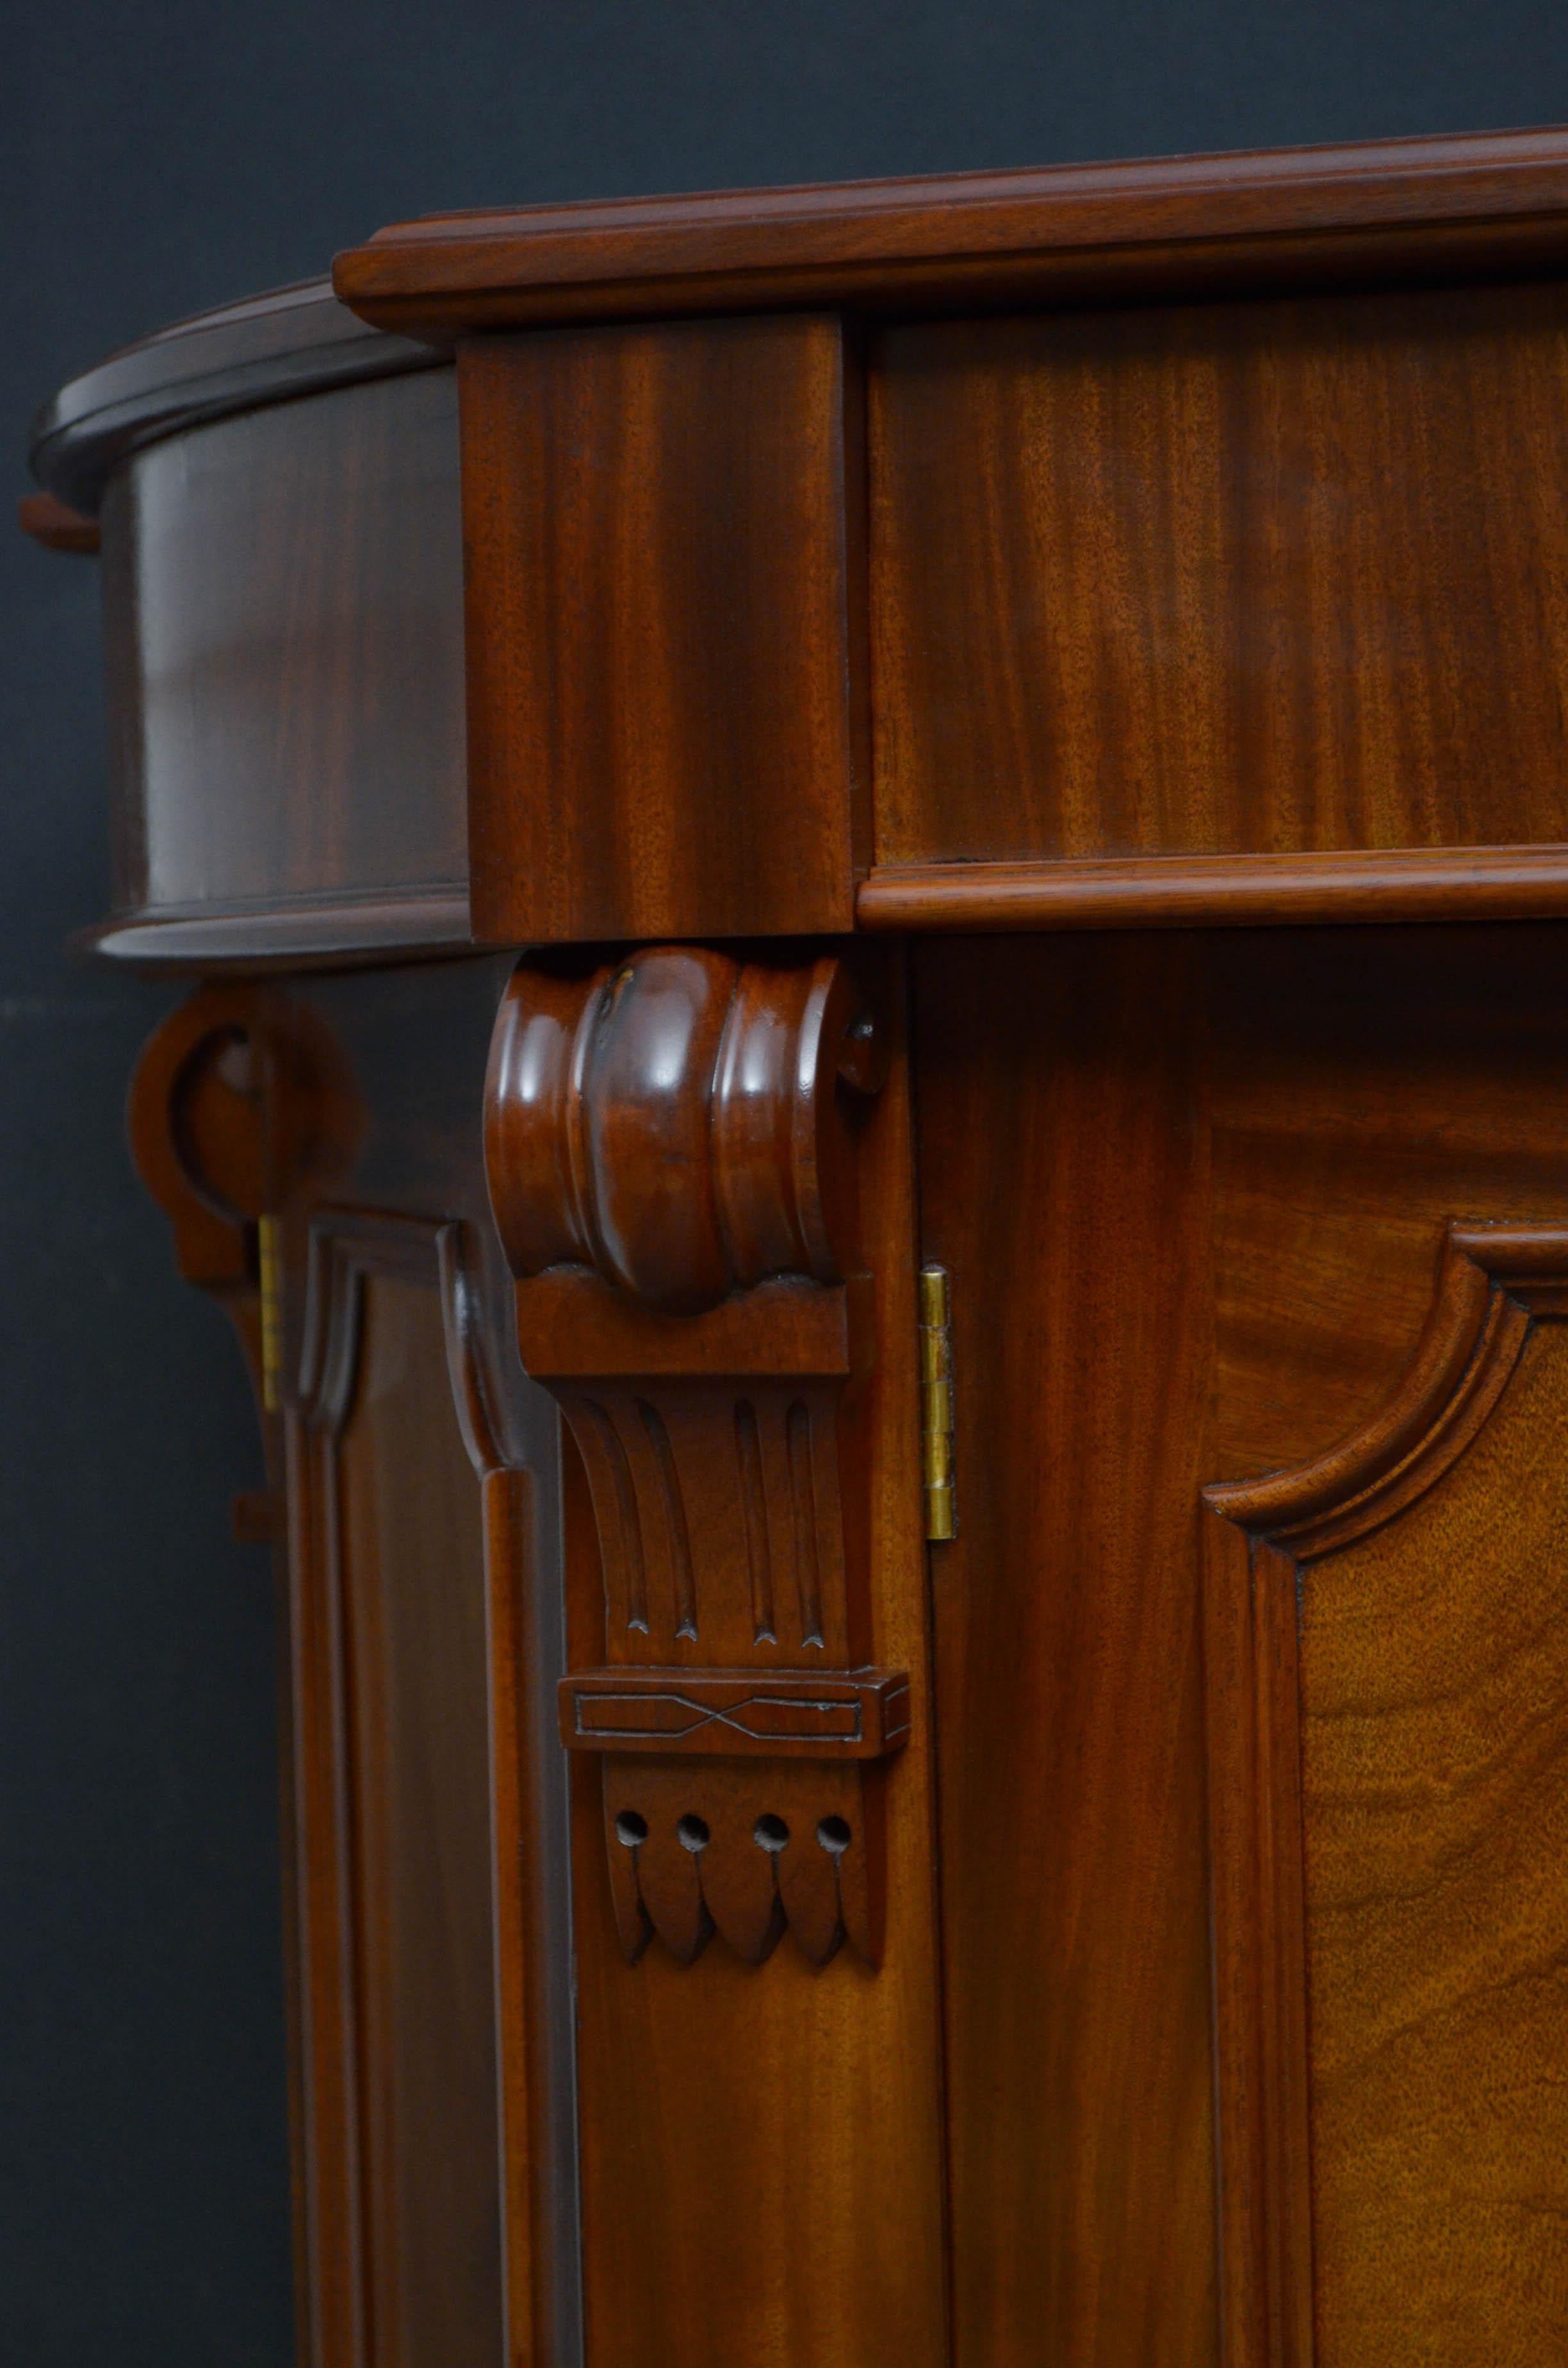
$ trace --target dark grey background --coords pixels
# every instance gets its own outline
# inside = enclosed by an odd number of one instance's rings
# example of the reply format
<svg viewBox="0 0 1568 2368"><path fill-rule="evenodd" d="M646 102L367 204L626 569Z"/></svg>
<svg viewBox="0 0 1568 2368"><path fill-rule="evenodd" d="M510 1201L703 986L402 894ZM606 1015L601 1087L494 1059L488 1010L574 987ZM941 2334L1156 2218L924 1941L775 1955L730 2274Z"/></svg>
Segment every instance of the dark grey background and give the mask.
<svg viewBox="0 0 1568 2368"><path fill-rule="evenodd" d="M4 860L0 871L0 2362L7 2368L278 2368L291 2354L269 1596L265 1555L228 1542L228 1496L259 1475L247 1396L222 1318L174 1279L163 1220L138 1195L120 1141L123 1082L162 997L65 962L62 940L104 908L107 877L96 571L0 533ZM211 303L324 269L333 251L390 220L454 206L798 179L882 175L1544 122L1568 118L1568 24L1560 6L1504 0L1366 0L1330 6L1250 0L578 0L415 8L399 0L11 1L0 56L0 199L9 235L2 414L17 492L28 415L57 382L143 330Z"/></svg>

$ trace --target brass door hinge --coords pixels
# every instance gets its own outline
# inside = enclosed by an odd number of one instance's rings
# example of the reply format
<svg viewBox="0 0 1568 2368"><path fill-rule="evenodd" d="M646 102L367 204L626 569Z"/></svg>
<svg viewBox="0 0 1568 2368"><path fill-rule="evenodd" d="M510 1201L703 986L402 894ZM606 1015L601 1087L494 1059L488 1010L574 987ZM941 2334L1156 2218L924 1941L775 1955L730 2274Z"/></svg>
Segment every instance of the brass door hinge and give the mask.
<svg viewBox="0 0 1568 2368"><path fill-rule="evenodd" d="M919 1323L923 1494L926 1539L933 1542L950 1541L956 1534L953 1463L954 1429L951 1365L949 1280L948 1270L938 1263L923 1266L919 1275Z"/></svg>
<svg viewBox="0 0 1568 2368"><path fill-rule="evenodd" d="M278 1239L278 1221L275 1215L264 1214L257 1219L257 1255L262 1395L264 1411L268 1414L278 1411L282 1345L281 1272Z"/></svg>

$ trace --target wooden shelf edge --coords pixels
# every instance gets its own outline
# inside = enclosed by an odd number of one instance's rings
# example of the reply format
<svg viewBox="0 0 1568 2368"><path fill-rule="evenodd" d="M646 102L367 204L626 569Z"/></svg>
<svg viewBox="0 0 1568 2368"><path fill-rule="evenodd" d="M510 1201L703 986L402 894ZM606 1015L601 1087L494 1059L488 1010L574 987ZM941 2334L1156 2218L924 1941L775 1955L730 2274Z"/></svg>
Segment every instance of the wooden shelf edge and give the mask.
<svg viewBox="0 0 1568 2368"><path fill-rule="evenodd" d="M1033 931L1053 929L1536 918L1568 913L1568 845L1523 845L1516 847L1207 856L1175 855L1008 862L957 862L874 868L858 891L857 921L862 930Z"/></svg>

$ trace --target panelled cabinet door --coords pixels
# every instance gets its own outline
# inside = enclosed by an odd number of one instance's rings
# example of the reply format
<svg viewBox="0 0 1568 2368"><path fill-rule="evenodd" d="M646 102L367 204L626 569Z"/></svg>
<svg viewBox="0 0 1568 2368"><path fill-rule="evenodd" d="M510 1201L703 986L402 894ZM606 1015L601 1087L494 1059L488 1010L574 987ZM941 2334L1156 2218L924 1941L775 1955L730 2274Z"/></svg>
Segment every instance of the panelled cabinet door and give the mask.
<svg viewBox="0 0 1568 2368"><path fill-rule="evenodd" d="M1568 1065L1559 932L1521 928L1468 931L1221 932L945 940L916 951L914 1026L923 1254L951 1271L958 1535L932 1551L957 2368L1089 2362L1131 2368L1476 2368L1568 2358L1568 1112L1544 1083Z"/></svg>

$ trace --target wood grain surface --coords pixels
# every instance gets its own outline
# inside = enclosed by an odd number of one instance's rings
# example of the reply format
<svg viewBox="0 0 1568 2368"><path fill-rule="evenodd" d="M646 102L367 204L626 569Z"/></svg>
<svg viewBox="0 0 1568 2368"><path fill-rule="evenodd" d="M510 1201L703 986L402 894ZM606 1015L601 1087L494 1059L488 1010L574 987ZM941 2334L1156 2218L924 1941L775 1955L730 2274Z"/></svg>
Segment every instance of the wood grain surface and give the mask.
<svg viewBox="0 0 1568 2368"><path fill-rule="evenodd" d="M280 1554L285 1941L288 1956L301 2356L317 2368L417 2358L569 2358L578 2319L566 1962L547 1938L567 1929L560 1753L541 1748L539 1712L552 1725L560 1608L535 1582L553 1509L554 1440L548 1407L516 1368L501 1255L489 1223L478 1130L485 1047L506 967L472 963L290 985L208 986L169 1017L151 1040L132 1086L130 1133L142 1178L170 1219L179 1267L232 1314L263 1400L276 1389L290 1410L264 1423L270 1471L290 1512L287 1564ZM277 1228L281 1324L262 1317L255 1237L263 1213Z"/></svg>
<svg viewBox="0 0 1568 2368"><path fill-rule="evenodd" d="M123 917L168 907L171 921L236 908L254 928L256 915L301 897L324 905L418 890L460 899L467 882L461 565L456 397L450 370L383 379L194 427L142 451L112 479L102 517L109 673L111 786L117 810L115 907Z"/></svg>
<svg viewBox="0 0 1568 2368"><path fill-rule="evenodd" d="M1564 717L1568 686L1568 471L1554 422L1568 347L1568 298L1546 287L1401 293L916 326L881 338L870 369L877 862L1485 846L1568 839Z"/></svg>
<svg viewBox="0 0 1568 2368"><path fill-rule="evenodd" d="M1302 1783L1306 1825L1317 2304L1320 2368L1466 2368L1482 2358L1511 2368L1552 2358L1568 2320L1568 2131L1558 2069L1568 2032L1568 1494L1553 1448L1568 1421L1568 1338L1550 1323L1536 1330L1494 1419L1440 1487L1390 1528L1310 1571L1301 1622Z"/></svg>
<svg viewBox="0 0 1568 2368"><path fill-rule="evenodd" d="M1529 1373L1430 1498L1302 1578L1303 1848L1294 1885L1238 1870L1228 1824L1214 1826L1216 1910L1255 1953L1217 1966L1221 2012L1306 2017L1310 1964L1312 2050L1298 2097L1307 2138L1273 2155L1256 2284L1235 2284L1260 2191L1241 2153L1219 2160L1229 2265L1221 2288L1214 2237L1204 1733L1197 1622L1203 1581L1197 1486L1305 1463L1382 1416L1422 1338L1449 1224L1545 1226L1568 1213L1568 1127L1542 1080L1568 1061L1558 933L1518 928L921 941L915 953L923 1251L952 1272L960 1537L934 1556L956 2343L960 2363L1217 2362L1222 2298L1235 2368L1311 2358L1346 2363L1548 2357L1568 2135L1546 2073L1568 2031L1553 1922L1561 1679L1551 1624L1561 1363ZM1296 1713L1294 1585L1286 1562L1280 1628L1258 1645L1276 1726ZM1278 1838L1290 1805L1235 1728L1234 1780ZM1210 1722L1254 1718L1210 1650ZM1464 2032L1474 2034L1477 2078L1460 2073Z"/></svg>
<svg viewBox="0 0 1568 2368"><path fill-rule="evenodd" d="M1551 2081L1529 2078L1555 2052L1567 2003L1561 1890L1536 1872L1532 1854L1561 1821L1562 1692L1539 1647L1553 1627L1552 1537L1562 1510L1540 1453L1556 1406L1536 1387L1543 1355L1560 1363L1568 1292L1568 1225L1538 1221L1447 1226L1424 1334L1398 1385L1369 1422L1298 1468L1206 1490L1205 1641L1227 2361L1292 2367L1316 2360L1446 2361L1538 2357L1561 2310L1560 2248L1538 2229L1557 2220L1568 2164ZM1478 2098L1452 2040L1482 2024L1507 2071ZM1499 1521L1499 1484L1523 1519Z"/></svg>
<svg viewBox="0 0 1568 2368"><path fill-rule="evenodd" d="M378 2368L419 2368L436 2359L458 2368L498 2368L506 2356L490 1830L485 1564L481 1499L454 1414L434 1421L449 1389L440 1298L431 1285L373 1276L367 1283L359 1387L337 1452L339 1503L335 1528L347 1687L355 1980L369 2308L366 2356Z"/></svg>
<svg viewBox="0 0 1568 2368"><path fill-rule="evenodd" d="M1002 862L977 860L874 866L857 892L857 923L865 931L982 932L1136 928L1301 926L1312 924L1548 917L1568 912L1568 844L1494 848L1402 848L1375 853L1345 849L1211 857L1177 854Z"/></svg>
<svg viewBox="0 0 1568 2368"><path fill-rule="evenodd" d="M187 1270L261 1341L256 1222L280 1221L304 2181L314 2368L572 2360L597 2368L1532 2368L1562 2350L1568 1672L1562 1632L1568 1193L1568 909L1567 133L443 218L357 250L338 283L369 317L459 339L457 373L428 368L163 432L164 356L114 365L48 461L91 473L119 388L135 410L105 507L122 933L212 960L309 962L459 931L471 846L479 937L529 954L537 995L491 1075L491 1212L482 1166L483 1052L509 960L209 996L154 1040L134 1107L137 1151ZM819 1664L845 1697L909 1680L903 1749L854 1764L717 1750L557 1750L556 1679L750 1713L752 1675L779 1668L798 1707ZM914 1277L927 1258L951 1277L957 1536L924 1553ZM826 980L884 951L887 1076L857 1073L850 1005ZM854 928L916 932L909 950L850 948Z"/></svg>
<svg viewBox="0 0 1568 2368"><path fill-rule="evenodd" d="M571 1976L564 1769L555 1740L554 1692L562 1663L556 1425L547 1398L525 1381L516 1359L509 1279L487 1204L480 1118L490 1031L509 964L474 960L314 977L290 995L299 1023L330 1034L342 1072L367 1113L350 1164L320 1190L298 1199L284 1232L285 1387L302 1367L308 1340L308 1216L324 1199L350 1237L369 1241L385 1264L412 1235L401 1271L442 1307L446 1364L419 1383L417 1423L437 1434L455 1418L466 1450L466 1495L452 1537L483 1510L489 1691L473 1714L486 1726L494 1909L485 1942L496 2026L499 2125L488 2211L504 2214L506 2360L535 2364L575 2357L580 2322ZM333 1740L342 1675L331 1628L331 1600L306 1537L295 1548L306 1631L296 1645L299 1698L312 1710L316 1788L300 1842L306 1880L318 1893L314 2001L332 2077L333 2017L349 1989L333 1978L330 1952L334 1853L337 1847ZM437 1605L449 1580L443 1529L432 1535L411 1519L405 1577ZM416 1440L404 1458L415 1488L427 1451ZM297 1461L307 1505L320 1456ZM352 2048L352 2020L336 2039L338 2066ZM341 2368L331 2346L311 2368ZM324 2255L335 2257L330 2227L319 2238Z"/></svg>
<svg viewBox="0 0 1568 2368"><path fill-rule="evenodd" d="M1426 1319L1443 1228L1451 1217L1518 1222L1561 1214L1568 1139L1555 1096L1540 1087L1568 1059L1562 1005L1565 951L1561 931L1548 925L1470 929L1223 934L1209 940L1210 995L1223 1021L1213 1053L1217 1365L1210 1480L1240 1479L1297 1463L1370 1421L1403 1372Z"/></svg>
<svg viewBox="0 0 1568 2368"><path fill-rule="evenodd" d="M460 1228L393 1215L318 1215L310 1229L302 1370L287 1405L303 1982L309 2356L323 2368L411 2368L432 2353L477 2367L507 2358L507 2305L528 2287L507 2274L513 2236L504 2211L504 2151L502 2066L517 2041L498 2028L485 1520L474 1456L478 1397L452 1395L463 1359ZM515 2232L526 2267L530 2229L526 2214Z"/></svg>
<svg viewBox="0 0 1568 2368"><path fill-rule="evenodd" d="M1258 1951L1242 2015L1311 2019L1301 2136L1269 2155L1261 2293L1229 2294L1236 2361L1449 2362L1540 2357L1555 2246L1533 2252L1506 2156L1518 2153L1515 2088L1458 2085L1441 2053L1445 2018L1461 2014L1475 1951L1516 1946L1538 1805L1551 1831L1556 1708L1538 1657L1530 1669L1532 1741L1519 1744L1506 1674L1521 1667L1515 1606L1551 1583L1550 1553L1535 1543L1556 1501L1547 1402L1527 1445L1507 1396L1460 1463L1427 1497L1363 1543L1298 1571L1290 1544L1270 1584L1290 1620L1276 1635L1301 1677L1272 1695L1275 1749L1301 1770L1294 1943L1288 1897L1272 1877L1244 1887L1234 1914ZM1275 1473L1375 1427L1411 1365L1434 1301L1443 1238L1454 1217L1488 1227L1562 1222L1565 1138L1557 1102L1538 1086L1568 1054L1557 1008L1562 955L1553 929L1355 933L1314 964L1312 937L1214 940L1211 1008L1228 1015L1213 1066L1217 1349L1212 1468L1228 1478ZM1506 2059L1563 2044L1568 1997L1528 1975L1490 1995L1494 2045ZM1568 2131L1540 2085L1529 2096L1528 2188L1547 2217L1562 2208ZM1465 1896L1467 1851L1517 1872L1519 1904L1499 1918ZM1394 1984L1374 2007L1371 1991L1392 1968L1416 1918L1431 2018ZM1248 2173L1233 2161L1221 2189L1233 2233L1260 2208ZM1310 2206L1314 2269L1277 2250ZM1225 1930L1225 1820L1216 1804L1216 1906ZM1508 1782L1521 1750L1539 1752L1525 1805ZM1439 1703L1420 1671L1453 1670L1454 1691ZM1273 1481L1241 1493L1239 1519L1267 1504ZM1419 1733L1426 1770L1391 1757ZM1259 1799L1272 1792L1266 1760L1244 1782ZM1270 1932L1267 1896L1285 1901L1287 1930ZM1444 2265L1423 2193L1446 2220ZM1221 1997L1228 1995L1230 1944L1221 1938ZM1231 1585L1246 1588L1244 1546ZM1476 1664L1461 1680L1452 1653Z"/></svg>
<svg viewBox="0 0 1568 2368"><path fill-rule="evenodd" d="M1021 2361L1190 2368L1217 2357L1209 1971L1195 1525L1205 1447L1211 1316L1206 1130L1201 1120L1205 993L1198 940L923 940L915 956L922 1250L952 1274L959 1538L933 1550L957 2362L964 2368L1014 2368Z"/></svg>
<svg viewBox="0 0 1568 2368"><path fill-rule="evenodd" d="M334 298L328 281L319 279L240 300L142 336L64 385L32 423L29 459L33 472L53 499L95 515L108 479L133 453L197 424L377 378L449 365L448 358L427 345L370 333Z"/></svg>
<svg viewBox="0 0 1568 2368"><path fill-rule="evenodd" d="M460 359L469 585L470 815L476 929L497 942L847 929L866 827L860 639L863 506L858 496L858 404L836 323L809 319L606 329L491 340L465 348Z"/></svg>

